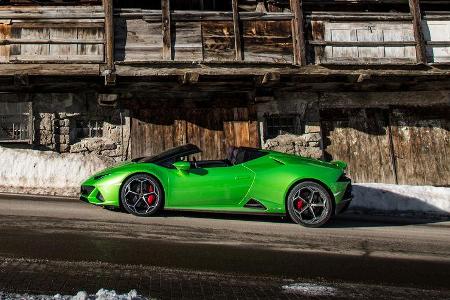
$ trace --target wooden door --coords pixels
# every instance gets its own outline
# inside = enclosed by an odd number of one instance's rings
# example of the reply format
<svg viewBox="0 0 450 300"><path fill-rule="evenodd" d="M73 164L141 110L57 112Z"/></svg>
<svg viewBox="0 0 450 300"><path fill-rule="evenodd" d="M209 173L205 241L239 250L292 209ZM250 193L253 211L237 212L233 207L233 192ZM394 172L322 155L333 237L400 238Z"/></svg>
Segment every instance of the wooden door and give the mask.
<svg viewBox="0 0 450 300"><path fill-rule="evenodd" d="M450 111L449 107L425 108L420 107L416 108L368 109L334 109L321 112L325 151L328 159L337 159L349 162L348 171L355 182L375 182L420 185L450 186L450 181Z"/></svg>
<svg viewBox="0 0 450 300"><path fill-rule="evenodd" d="M148 155L157 154L164 150L187 143L196 144L203 152L195 157L198 159L223 159L226 155L229 146L243 146L258 147L259 145L256 117L252 108L245 107L223 108L202 107L198 108L168 108L160 107L140 109L132 120L131 137L131 152L133 158Z"/></svg>
<svg viewBox="0 0 450 300"><path fill-rule="evenodd" d="M395 183L395 175L391 159L390 144L388 132L389 128L387 122L387 112L380 109L347 109L345 110L334 109L327 111L321 111L323 133L325 138L324 142L326 158L331 160L342 160L348 163L348 173L355 182L372 182Z"/></svg>
<svg viewBox="0 0 450 300"><path fill-rule="evenodd" d="M447 106L443 108L397 108L392 110L390 116L392 132L392 136L399 184L431 185L444 186L450 186L450 110Z"/></svg>

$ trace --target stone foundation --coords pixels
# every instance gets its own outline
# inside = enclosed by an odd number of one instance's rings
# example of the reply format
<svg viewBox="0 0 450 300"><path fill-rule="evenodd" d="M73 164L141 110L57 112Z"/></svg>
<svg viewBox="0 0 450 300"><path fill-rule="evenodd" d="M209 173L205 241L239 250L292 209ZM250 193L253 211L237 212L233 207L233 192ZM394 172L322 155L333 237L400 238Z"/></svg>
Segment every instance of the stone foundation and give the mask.
<svg viewBox="0 0 450 300"><path fill-rule="evenodd" d="M266 149L276 151L308 157L319 159L322 157L322 151L320 147L320 142L321 138L320 133L306 133L302 135L294 135L290 134L280 135L275 138L267 140L263 145L263 149Z"/></svg>
<svg viewBox="0 0 450 300"><path fill-rule="evenodd" d="M113 107L107 107L98 105L95 94L37 94L33 96L33 111L35 119L34 144L36 148L55 151L61 153L71 153L92 154L99 155L111 158L115 161L120 161L128 158L128 145L130 138L130 119L126 110L122 114L122 120L118 109ZM101 137L89 137L81 138L77 137L77 120L91 120L92 118L103 123Z"/></svg>
<svg viewBox="0 0 450 300"><path fill-rule="evenodd" d="M265 103L260 103L257 105L258 119L260 123L260 131L262 148L265 149L292 154L319 159L323 157L322 148L322 143L319 110L318 94L310 93L294 93L284 94L275 94L274 98ZM265 135L264 129L265 129L264 123L266 114L295 115L301 124L298 134L293 134L289 133L281 134L274 138L268 139L264 139Z"/></svg>

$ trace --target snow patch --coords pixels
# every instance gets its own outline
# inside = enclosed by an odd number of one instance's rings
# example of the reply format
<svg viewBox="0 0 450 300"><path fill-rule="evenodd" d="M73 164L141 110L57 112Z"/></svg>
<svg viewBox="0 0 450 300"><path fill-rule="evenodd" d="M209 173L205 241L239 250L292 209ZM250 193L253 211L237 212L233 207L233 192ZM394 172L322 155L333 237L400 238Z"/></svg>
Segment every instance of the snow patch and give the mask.
<svg viewBox="0 0 450 300"><path fill-rule="evenodd" d="M138 294L136 290L132 290L127 294L118 294L113 290L101 289L95 294L90 295L84 291L80 291L74 296L57 294L52 296L48 295L42 295L20 294L0 292L0 299L5 300L146 300L147 298L142 296Z"/></svg>
<svg viewBox="0 0 450 300"><path fill-rule="evenodd" d="M354 198L349 209L362 210L367 210L391 212L413 212L428 213L440 215L450 215L450 188L443 187L425 186L399 185L391 184L369 183L359 183L353 185L353 192Z"/></svg>
<svg viewBox="0 0 450 300"><path fill-rule="evenodd" d="M90 154L70 154L72 153L60 154L55 152L21 149L12 149L0 147L0 192L41 194L67 196L76 196L79 191L79 186L82 181L93 174L103 169L112 165L114 161L98 155Z"/></svg>
<svg viewBox="0 0 450 300"><path fill-rule="evenodd" d="M285 292L292 293L301 294L305 296L333 296L336 294L337 290L336 288L328 286L321 285L310 283L293 283L295 284L286 285L282 286L282 290Z"/></svg>

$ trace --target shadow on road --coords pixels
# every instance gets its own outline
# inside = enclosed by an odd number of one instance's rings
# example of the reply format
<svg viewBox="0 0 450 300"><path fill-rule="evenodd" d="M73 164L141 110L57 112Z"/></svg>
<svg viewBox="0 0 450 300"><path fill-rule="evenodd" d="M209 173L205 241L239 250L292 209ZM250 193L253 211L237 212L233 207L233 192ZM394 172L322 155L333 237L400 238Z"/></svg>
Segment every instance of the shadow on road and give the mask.
<svg viewBox="0 0 450 300"><path fill-rule="evenodd" d="M450 221L450 218L432 219L428 218L420 218L408 216L397 216L375 215L366 215L359 212L350 212L338 216L331 219L329 223L322 227L327 228L378 227L416 225L442 223ZM163 211L157 215L165 218L180 217L206 219L223 220L233 220L251 222L260 222L284 224L295 224L289 217L277 216L257 215L235 214L208 212L175 211Z"/></svg>

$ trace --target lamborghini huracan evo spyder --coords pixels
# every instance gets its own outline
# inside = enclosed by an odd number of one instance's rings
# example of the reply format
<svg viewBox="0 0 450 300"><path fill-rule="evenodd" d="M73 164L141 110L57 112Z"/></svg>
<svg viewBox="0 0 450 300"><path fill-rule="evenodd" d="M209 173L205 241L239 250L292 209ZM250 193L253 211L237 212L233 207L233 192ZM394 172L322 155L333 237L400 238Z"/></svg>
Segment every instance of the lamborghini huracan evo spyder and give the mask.
<svg viewBox="0 0 450 300"><path fill-rule="evenodd" d="M196 145L188 144L165 151L155 156L139 158L99 172L82 183L81 192L81 199L89 203L110 208L122 208L133 215L142 216L151 216L163 209L227 212L233 213L288 214L296 223L309 227L317 227L323 225L335 214L347 209L352 197L350 180L345 174L346 163L339 161L329 163L317 160L271 151L242 147L231 147L227 158L223 160L207 160L197 161L189 158L201 151Z"/></svg>

